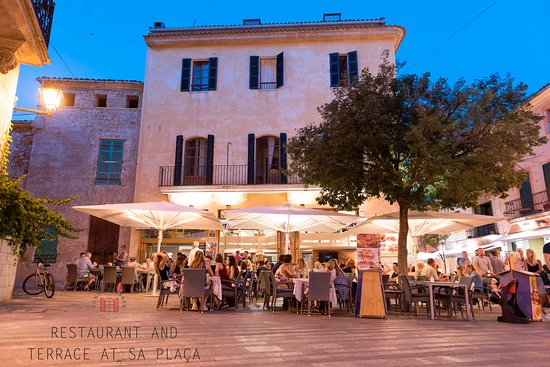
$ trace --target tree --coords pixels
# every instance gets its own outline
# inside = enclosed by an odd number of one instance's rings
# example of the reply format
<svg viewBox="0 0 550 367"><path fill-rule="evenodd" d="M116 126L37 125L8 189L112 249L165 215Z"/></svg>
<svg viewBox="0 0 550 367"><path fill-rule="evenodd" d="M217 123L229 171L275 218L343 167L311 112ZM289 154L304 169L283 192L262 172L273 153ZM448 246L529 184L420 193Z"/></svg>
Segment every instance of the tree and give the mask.
<svg viewBox="0 0 550 367"><path fill-rule="evenodd" d="M73 198L58 200L51 200L32 197L29 193L20 187L21 179L9 178L6 170L7 160L9 153L9 139L8 137L0 163L0 238L6 238L12 247L14 254L19 258L23 256L28 246L39 248L42 240L52 240L54 235L45 228L49 226L54 227L56 235L68 238L76 238L70 233L81 231L65 220L55 211L51 210L48 206L57 206L69 203Z"/></svg>
<svg viewBox="0 0 550 367"><path fill-rule="evenodd" d="M410 74L396 76L396 70L385 58L376 75L364 69L360 79L354 86L336 89L334 99L318 108L323 122L299 129L296 136L290 139L287 148L292 164L290 171L299 175L305 184L319 185L321 189L319 203L347 209L360 206L368 197L383 197L390 202L398 204L400 215L398 258L400 273L406 274L407 256L408 209L431 210L475 206L480 195L487 194L504 197L509 188L519 186L526 174L515 165L526 156L533 154L532 148L545 143L546 139L539 136L539 117L533 114L526 104L526 84L515 84L510 76L503 78L496 74L475 81L469 86L461 79L452 86L443 78L432 81L428 73L419 76Z"/></svg>
<svg viewBox="0 0 550 367"><path fill-rule="evenodd" d="M440 258L443 262L444 268L444 273L447 274L446 249L446 244L450 234L426 234L419 239L422 245L425 249L432 248L438 254Z"/></svg>

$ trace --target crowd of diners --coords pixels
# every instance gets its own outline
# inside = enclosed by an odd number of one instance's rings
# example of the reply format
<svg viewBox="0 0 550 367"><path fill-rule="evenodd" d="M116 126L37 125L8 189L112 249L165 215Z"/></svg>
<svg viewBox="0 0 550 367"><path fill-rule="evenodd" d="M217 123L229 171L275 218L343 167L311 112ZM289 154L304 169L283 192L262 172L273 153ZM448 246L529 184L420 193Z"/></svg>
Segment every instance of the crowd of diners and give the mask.
<svg viewBox="0 0 550 367"><path fill-rule="evenodd" d="M178 252L174 259L164 252L155 254L152 261L149 257L141 264L128 255L127 247L123 247L122 252L115 257L115 262L105 265L119 267L128 266L135 267L136 272L156 272L163 282L171 281L180 284L184 268L205 268L208 275L220 277L223 286L230 287L239 276L244 277L250 272L253 276L249 279L259 279L260 271L272 271L277 281L285 282L295 278L307 278L310 271L331 273L330 282L337 292L344 294L351 288L355 295L357 272L354 259L349 257L344 264L332 259L325 262L314 262L312 268L303 258L293 259L290 254L280 255L277 262L260 260L254 261L248 251L237 251L233 254L224 256L218 253L214 258L200 250L198 241L194 243L188 255ZM498 274L510 268L510 256L503 262L494 250L487 253L480 247L473 258L464 250L456 262L456 270L445 273L432 257L425 262L418 262L408 267L408 275L413 279L420 279L439 281L457 280L461 277L473 277L473 291L484 293L489 289L495 303L500 299L499 282ZM538 259L534 251L529 248L525 252L520 248L514 255L514 269L528 271L540 275L546 285L550 285L549 270L550 255L544 258L545 263ZM91 252L82 252L76 265L79 277L88 277L89 281L83 289L90 290L97 280L93 270L99 265L91 260L92 256ZM389 283L398 281L398 263L394 262L389 269L383 266L383 274L389 274ZM217 307L230 306L234 300L228 299ZM353 273L351 285L347 273ZM199 307L194 301L193 308ZM550 250L550 246L545 246L545 250ZM283 307L288 307L286 301Z"/></svg>

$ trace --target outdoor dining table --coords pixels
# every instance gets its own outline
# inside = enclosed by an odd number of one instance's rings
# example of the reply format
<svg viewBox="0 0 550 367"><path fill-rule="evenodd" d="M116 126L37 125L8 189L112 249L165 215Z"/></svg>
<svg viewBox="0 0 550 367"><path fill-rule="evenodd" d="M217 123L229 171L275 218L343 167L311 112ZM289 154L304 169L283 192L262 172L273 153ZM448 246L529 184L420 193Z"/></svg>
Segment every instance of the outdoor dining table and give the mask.
<svg viewBox="0 0 550 367"><path fill-rule="evenodd" d="M292 283L293 281L294 285L293 293L297 301L300 302L302 301L305 288L309 285L309 279L307 278L292 278ZM330 301L333 305L337 304L337 300L336 291L334 287L330 287L329 292L329 297Z"/></svg>
<svg viewBox="0 0 550 367"><path fill-rule="evenodd" d="M138 275L140 282L140 290L142 286L142 281L143 277L146 277L146 282L145 291L148 292L149 292L154 274L154 271L143 270L139 270L138 268Z"/></svg>
<svg viewBox="0 0 550 367"><path fill-rule="evenodd" d="M467 320L473 320L473 314L470 301L470 296L468 286L468 284L440 281L416 281L415 284L422 285L427 287L429 291L430 305L430 316L433 321L435 318L435 313L434 290L433 292L434 287L444 287L459 288L463 288L464 290L466 309Z"/></svg>

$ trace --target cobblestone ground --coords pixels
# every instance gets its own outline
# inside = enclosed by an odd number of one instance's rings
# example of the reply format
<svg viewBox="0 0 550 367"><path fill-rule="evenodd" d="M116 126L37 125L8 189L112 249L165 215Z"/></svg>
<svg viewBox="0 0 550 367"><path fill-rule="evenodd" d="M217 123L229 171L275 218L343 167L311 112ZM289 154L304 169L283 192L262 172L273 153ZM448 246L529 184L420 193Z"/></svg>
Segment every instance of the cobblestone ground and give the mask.
<svg viewBox="0 0 550 367"><path fill-rule="evenodd" d="M476 321L439 319L432 321L423 316L410 317L392 315L385 319L357 319L345 313L337 313L331 318L320 315L310 316L279 311L275 314L261 310L260 304L251 304L245 311L222 310L202 314L192 311L180 313L176 297L171 297L166 308L156 311L157 298L138 294L124 294L120 296L109 293L58 291L53 299L46 299L44 295L33 297L17 293L12 301L0 303L0 353L6 366L114 366L145 365L250 366L406 366L550 366L550 317L544 315L545 321L524 325L498 324L499 307L495 307L492 312L475 309ZM108 306L117 299L119 303L119 312L101 312L100 305Z"/></svg>

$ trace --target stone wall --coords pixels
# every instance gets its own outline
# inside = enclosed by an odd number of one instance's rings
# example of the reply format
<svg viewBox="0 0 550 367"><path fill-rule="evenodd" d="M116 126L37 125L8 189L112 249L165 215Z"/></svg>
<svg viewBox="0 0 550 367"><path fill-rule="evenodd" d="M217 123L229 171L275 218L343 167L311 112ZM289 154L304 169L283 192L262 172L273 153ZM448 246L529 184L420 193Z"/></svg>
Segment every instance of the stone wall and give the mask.
<svg viewBox="0 0 550 367"><path fill-rule="evenodd" d="M63 217L82 230L75 239L59 238L57 262L49 269L56 280L62 280L66 275L66 264L77 260L80 252L87 250L90 216L74 210L71 206L126 202L133 202L139 136L141 108L125 108L128 95L137 96L141 99L142 84L138 82L126 82L43 78L42 81L46 87L60 88L63 92L75 93L75 106L62 107L49 117L40 116L32 123L32 145L28 167L28 176L22 181L23 188L29 191L33 196L52 199L75 198L69 205L57 208ZM124 139L123 162L121 176L121 185L95 185L100 139ZM20 263L17 278L19 282L32 268L33 253L31 249ZM29 139L18 139L21 145L12 145L13 154L17 157L24 157L24 150L28 148ZM96 107L92 102L97 94L108 95L107 107ZM125 244L129 243L130 230L121 227L118 243Z"/></svg>
<svg viewBox="0 0 550 367"><path fill-rule="evenodd" d="M7 167L8 173L11 177L19 177L28 174L33 138L34 135L31 121L14 121L12 124L12 130L10 134L12 138L11 146L12 148Z"/></svg>
<svg viewBox="0 0 550 367"><path fill-rule="evenodd" d="M14 284L16 277L16 273L17 267L15 262L15 258L13 254L12 249L8 244L7 240L0 238L0 302L8 300L12 298Z"/></svg>

